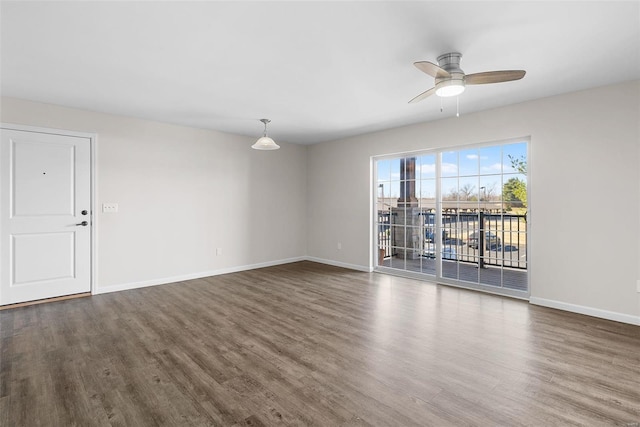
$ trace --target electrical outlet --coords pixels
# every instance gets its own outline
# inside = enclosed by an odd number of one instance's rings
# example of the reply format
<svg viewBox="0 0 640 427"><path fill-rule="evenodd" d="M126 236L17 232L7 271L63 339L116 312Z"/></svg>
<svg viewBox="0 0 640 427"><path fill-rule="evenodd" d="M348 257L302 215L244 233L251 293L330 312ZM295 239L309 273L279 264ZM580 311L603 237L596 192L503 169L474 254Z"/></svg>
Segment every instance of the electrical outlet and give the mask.
<svg viewBox="0 0 640 427"><path fill-rule="evenodd" d="M103 203L102 206L102 212L105 213L117 213L118 211L118 203Z"/></svg>
<svg viewBox="0 0 640 427"><path fill-rule="evenodd" d="M222 255L222 248L216 248L216 256L218 256Z"/></svg>
<svg viewBox="0 0 640 427"><path fill-rule="evenodd" d="M638 279L637 282L637 292L640 293L640 279Z"/></svg>
<svg viewBox="0 0 640 427"><path fill-rule="evenodd" d="M337 249L340 250L342 249L342 245L341 242L338 242L337 245Z"/></svg>

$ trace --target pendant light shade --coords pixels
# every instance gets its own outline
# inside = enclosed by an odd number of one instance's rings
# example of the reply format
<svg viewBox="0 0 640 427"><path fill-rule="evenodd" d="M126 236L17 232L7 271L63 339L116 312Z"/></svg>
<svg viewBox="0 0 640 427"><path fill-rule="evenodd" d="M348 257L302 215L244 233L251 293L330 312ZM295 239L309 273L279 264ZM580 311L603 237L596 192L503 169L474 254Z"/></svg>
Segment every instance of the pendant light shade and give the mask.
<svg viewBox="0 0 640 427"><path fill-rule="evenodd" d="M259 138L256 142L251 148L259 150L276 150L280 148L280 146L276 144L274 140L267 135L267 124L271 121L268 119L260 119L260 121L264 123L264 132L263 136Z"/></svg>

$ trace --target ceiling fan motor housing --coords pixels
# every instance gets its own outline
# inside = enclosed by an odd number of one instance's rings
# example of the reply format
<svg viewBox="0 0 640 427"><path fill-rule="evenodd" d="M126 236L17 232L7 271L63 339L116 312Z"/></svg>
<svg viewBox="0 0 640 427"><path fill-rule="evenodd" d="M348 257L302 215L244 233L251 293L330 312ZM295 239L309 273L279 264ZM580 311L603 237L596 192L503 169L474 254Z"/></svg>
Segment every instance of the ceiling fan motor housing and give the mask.
<svg viewBox="0 0 640 427"><path fill-rule="evenodd" d="M455 52L451 52L453 53L448 53L441 55L437 58L438 64L440 67L452 74L455 73L459 73L464 75L464 73L460 67L460 60L463 54Z"/></svg>
<svg viewBox="0 0 640 427"><path fill-rule="evenodd" d="M454 96L459 94L464 91L465 83L465 75L459 64L460 64L461 54L456 52L444 54L437 58L438 64L441 68L448 72L450 75L446 77L436 77L435 82L436 94L442 97Z"/></svg>

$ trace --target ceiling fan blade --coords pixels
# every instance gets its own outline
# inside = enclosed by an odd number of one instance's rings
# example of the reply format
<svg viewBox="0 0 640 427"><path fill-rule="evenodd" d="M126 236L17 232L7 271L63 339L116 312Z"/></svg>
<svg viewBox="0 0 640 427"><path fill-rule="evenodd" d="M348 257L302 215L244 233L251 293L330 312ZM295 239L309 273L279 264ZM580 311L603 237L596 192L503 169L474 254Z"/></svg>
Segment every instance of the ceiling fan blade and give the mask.
<svg viewBox="0 0 640 427"><path fill-rule="evenodd" d="M435 78L440 78L451 77L450 73L445 70L437 65L427 61L421 61L417 62L414 62L414 64L418 69L431 76Z"/></svg>
<svg viewBox="0 0 640 427"><path fill-rule="evenodd" d="M487 84L504 82L522 79L526 72L523 70L507 70L503 71L498 71L484 72L466 75L465 78L465 83L468 85Z"/></svg>
<svg viewBox="0 0 640 427"><path fill-rule="evenodd" d="M418 102L426 98L435 93L435 87L434 87L420 94L409 101L409 103L413 103Z"/></svg>

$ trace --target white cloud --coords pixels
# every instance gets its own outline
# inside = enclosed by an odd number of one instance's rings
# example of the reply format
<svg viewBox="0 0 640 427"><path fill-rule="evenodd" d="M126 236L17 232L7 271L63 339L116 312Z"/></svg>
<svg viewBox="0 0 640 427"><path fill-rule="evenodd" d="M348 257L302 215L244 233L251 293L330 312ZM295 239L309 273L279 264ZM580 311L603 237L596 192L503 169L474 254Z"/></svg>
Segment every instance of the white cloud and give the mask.
<svg viewBox="0 0 640 427"><path fill-rule="evenodd" d="M454 174L458 172L458 168L456 164L448 163L442 163L441 168L442 173L450 174Z"/></svg>
<svg viewBox="0 0 640 427"><path fill-rule="evenodd" d="M441 168L442 173L452 174L456 174L458 170L457 165L452 163L442 163ZM420 166L420 170L422 174L435 174L436 168L435 164L425 164Z"/></svg>
<svg viewBox="0 0 640 427"><path fill-rule="evenodd" d="M494 164L487 166L483 166L481 169L482 172L500 172L502 169L502 164L500 163L494 163Z"/></svg>
<svg viewBox="0 0 640 427"><path fill-rule="evenodd" d="M470 160L474 160L478 159L479 156L476 154L470 154L466 155L466 158Z"/></svg>
<svg viewBox="0 0 640 427"><path fill-rule="evenodd" d="M434 174L435 172L435 164L424 164L420 166L420 170L422 174Z"/></svg>

